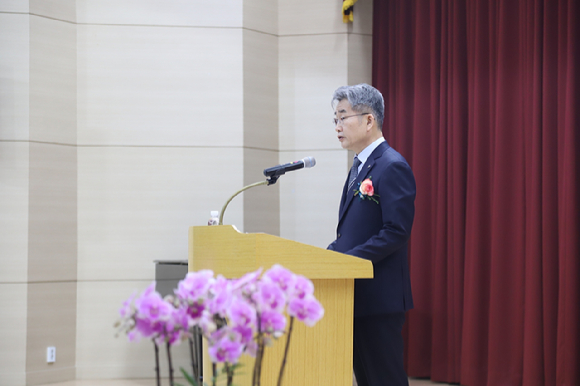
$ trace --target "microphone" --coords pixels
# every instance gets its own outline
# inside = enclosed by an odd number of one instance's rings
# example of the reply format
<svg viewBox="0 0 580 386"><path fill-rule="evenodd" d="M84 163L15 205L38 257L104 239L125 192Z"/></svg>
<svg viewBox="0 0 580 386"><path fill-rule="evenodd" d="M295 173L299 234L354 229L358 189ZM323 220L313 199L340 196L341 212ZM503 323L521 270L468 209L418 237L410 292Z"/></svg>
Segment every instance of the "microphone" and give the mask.
<svg viewBox="0 0 580 386"><path fill-rule="evenodd" d="M264 169L263 173L267 177L275 178L276 180L280 176L285 174L287 172L304 168L310 168L316 165L316 161L314 157L307 157L303 159L298 161L297 161Z"/></svg>

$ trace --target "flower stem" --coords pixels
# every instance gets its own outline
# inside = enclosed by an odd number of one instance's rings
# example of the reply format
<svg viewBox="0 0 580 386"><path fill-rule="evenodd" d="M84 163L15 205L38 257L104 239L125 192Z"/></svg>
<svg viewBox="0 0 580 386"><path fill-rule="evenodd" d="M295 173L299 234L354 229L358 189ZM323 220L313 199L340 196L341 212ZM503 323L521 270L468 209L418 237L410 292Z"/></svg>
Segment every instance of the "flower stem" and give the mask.
<svg viewBox="0 0 580 386"><path fill-rule="evenodd" d="M197 372L197 359L194 353L194 341L192 337L191 337L187 340L189 340L189 345L191 361L192 371L192 375L195 380L198 381L199 379ZM196 331L192 332L195 333L195 332Z"/></svg>
<svg viewBox="0 0 580 386"><path fill-rule="evenodd" d="M231 366L226 362L224 365L226 370L227 378L227 386L232 386L233 382L233 371L232 366Z"/></svg>
<svg viewBox="0 0 580 386"><path fill-rule="evenodd" d="M256 384L256 379L257 371L259 356L259 344L261 337L261 333L258 333L257 339L258 341L258 348L256 354L254 366L253 371L252 382L252 386L255 386Z"/></svg>
<svg viewBox="0 0 580 386"><path fill-rule="evenodd" d="M216 386L217 380L217 364L214 362L212 362L212 375L213 373L212 380L212 385L215 386Z"/></svg>
<svg viewBox="0 0 580 386"><path fill-rule="evenodd" d="M261 330L261 317L258 312L257 324L258 330L257 340L258 346L254 366L253 373L252 386L256 386L259 385L261 358L261 349L263 341L263 334Z"/></svg>
<svg viewBox="0 0 580 386"><path fill-rule="evenodd" d="M156 376L157 386L161 386L160 377L159 358L159 349L157 344L153 338L152 340L154 344L155 354L155 366Z"/></svg>
<svg viewBox="0 0 580 386"><path fill-rule="evenodd" d="M253 386L261 386L261 369L264 353L265 345L264 340L263 333L259 333L258 338L258 349L255 362L254 369L254 377Z"/></svg>
<svg viewBox="0 0 580 386"><path fill-rule="evenodd" d="M288 332L284 354L282 362L280 369L277 385L277 386L281 386L282 384L283 373L284 373L286 363L289 349L289 345L291 336L293 329L294 318L293 315L290 319L290 323Z"/></svg>
<svg viewBox="0 0 580 386"><path fill-rule="evenodd" d="M196 360L195 363L197 370L197 374L198 378L197 380L200 386L203 384L202 377L203 379L203 371L202 362L203 358L202 349L202 330L198 325L193 327L195 333L194 338L194 346L195 356Z"/></svg>
<svg viewBox="0 0 580 386"><path fill-rule="evenodd" d="M168 360L169 370L169 374L170 386L174 386L173 370L172 363L171 353L170 348L171 346L169 342L166 342L166 347Z"/></svg>

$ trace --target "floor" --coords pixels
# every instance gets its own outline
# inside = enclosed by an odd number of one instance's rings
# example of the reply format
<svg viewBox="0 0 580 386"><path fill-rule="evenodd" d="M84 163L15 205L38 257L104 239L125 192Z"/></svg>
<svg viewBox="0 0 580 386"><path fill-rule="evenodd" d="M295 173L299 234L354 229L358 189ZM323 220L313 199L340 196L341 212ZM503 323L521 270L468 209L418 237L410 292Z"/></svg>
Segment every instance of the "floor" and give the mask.
<svg viewBox="0 0 580 386"><path fill-rule="evenodd" d="M44 385L42 386L155 386L155 380L151 379L136 379L130 380L83 380L69 381L61 383L56 383ZM409 379L409 386L446 386L449 384L431 382L430 380L418 379ZM164 386L169 384L168 380L162 379L162 385ZM184 386L188 384L182 380L175 380Z"/></svg>

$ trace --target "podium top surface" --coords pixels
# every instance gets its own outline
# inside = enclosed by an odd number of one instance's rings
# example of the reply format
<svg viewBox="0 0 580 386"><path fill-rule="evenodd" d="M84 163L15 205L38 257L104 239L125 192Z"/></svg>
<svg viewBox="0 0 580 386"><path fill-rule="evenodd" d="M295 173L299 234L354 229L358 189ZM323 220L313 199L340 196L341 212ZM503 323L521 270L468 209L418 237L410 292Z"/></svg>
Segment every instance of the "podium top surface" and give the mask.
<svg viewBox="0 0 580 386"><path fill-rule="evenodd" d="M210 269L229 278L236 278L262 267L265 271L275 264L279 264L295 273L303 275L311 279L373 278L373 267L370 261L267 234L261 233L241 233L229 224L221 226L202 226L190 227L189 236L189 246L190 270L195 271L203 269Z"/></svg>

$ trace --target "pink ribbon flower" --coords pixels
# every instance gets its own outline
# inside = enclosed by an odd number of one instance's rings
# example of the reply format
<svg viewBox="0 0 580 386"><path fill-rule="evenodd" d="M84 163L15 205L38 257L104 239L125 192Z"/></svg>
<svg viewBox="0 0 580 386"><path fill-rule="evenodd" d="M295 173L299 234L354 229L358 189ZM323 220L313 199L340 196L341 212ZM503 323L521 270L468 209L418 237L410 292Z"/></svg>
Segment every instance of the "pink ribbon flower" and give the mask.
<svg viewBox="0 0 580 386"><path fill-rule="evenodd" d="M374 197L380 197L379 195L375 195L374 191L374 187L372 181L372 177L370 177L359 183L359 189L354 192L354 195L357 196L357 195L363 200L366 198L373 201L379 205L379 201Z"/></svg>
<svg viewBox="0 0 580 386"><path fill-rule="evenodd" d="M372 184L372 181L368 178L361 183L360 187L359 191L360 189L361 194L369 196L373 196L374 194L374 188Z"/></svg>

